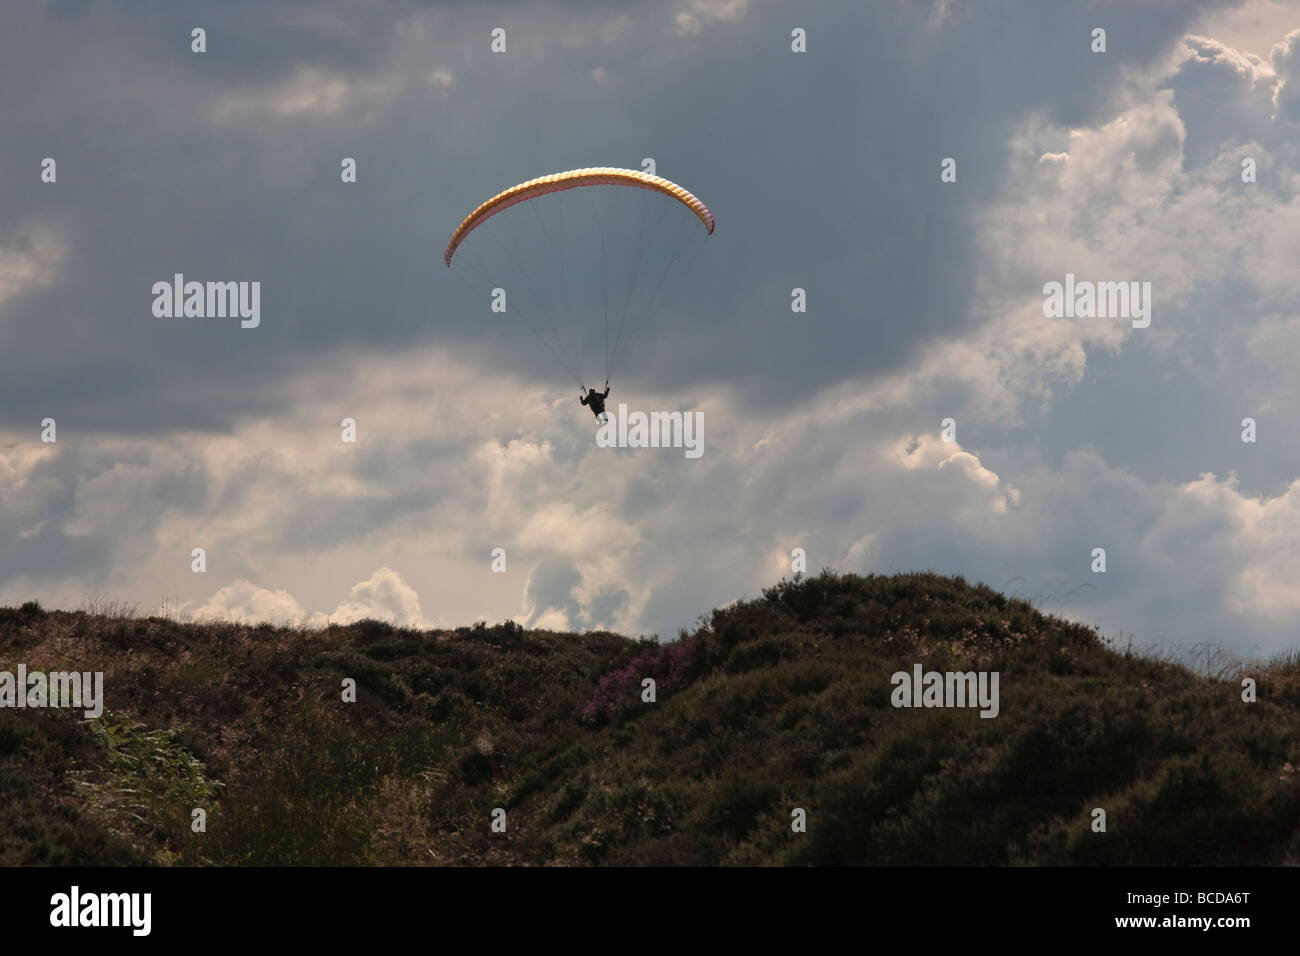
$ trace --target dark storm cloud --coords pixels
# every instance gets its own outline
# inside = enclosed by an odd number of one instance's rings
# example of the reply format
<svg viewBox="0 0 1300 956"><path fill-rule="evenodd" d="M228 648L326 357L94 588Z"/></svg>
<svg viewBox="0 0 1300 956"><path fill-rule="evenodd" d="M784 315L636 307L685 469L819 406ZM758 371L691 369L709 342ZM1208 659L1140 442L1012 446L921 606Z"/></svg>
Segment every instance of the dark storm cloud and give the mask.
<svg viewBox="0 0 1300 956"><path fill-rule="evenodd" d="M581 584L581 576L569 561L559 558L548 558L541 561L530 574L525 598L539 615L548 611L557 610L564 612L571 626L579 627L582 615L580 604L574 594L575 589Z"/></svg>
<svg viewBox="0 0 1300 956"><path fill-rule="evenodd" d="M497 364L533 375L555 374L526 335L505 336L466 319L466 294L437 261L449 230L481 198L534 173L596 162L635 165L647 154L713 204L722 225L703 263L638 347L666 386L722 380L760 405L805 398L818 384L895 366L928 339L966 326L973 280L969 217L997 182L1002 141L1024 109L1045 104L1058 121L1086 122L1118 80L1117 63L1146 63L1177 35L1200 4L1165 5L1161 18L1103 4L1114 52L1104 64L1086 54L1086 34L1099 15L1085 7L1046 19L1039 3L959 7L941 28L928 27L926 4L826 5L792 11L756 3L741 17L677 36L669 7L625 4L629 28L601 30L614 11L590 4L357 9L351 4L163 4L145 18L124 7L16 8L7 12L0 81L8 92L0 163L10 184L0 203L7 234L37 220L51 225L67 246L53 282L4 304L0 413L8 424L27 423L56 403L90 427L148 431L176 426L224 428L238 415L268 415L287 404L278 384L322 356L469 340L489 346ZM244 331L227 319L154 319L150 285L178 273L200 280L260 280L263 326ZM497 23L507 26L514 45L504 57L487 52L487 32ZM940 187L937 162L949 154L959 159L959 187ZM811 54L791 55L788 30L796 24L809 30ZM48 154L59 161L59 184L39 184L37 163ZM327 105L274 111L289 90ZM809 289L810 315L789 314L793 286ZM359 159L360 183L338 183L341 157ZM189 30L199 24L208 31L208 53L190 53ZM437 69L455 75L447 90L427 79ZM597 67L612 75L608 88L592 81Z"/></svg>

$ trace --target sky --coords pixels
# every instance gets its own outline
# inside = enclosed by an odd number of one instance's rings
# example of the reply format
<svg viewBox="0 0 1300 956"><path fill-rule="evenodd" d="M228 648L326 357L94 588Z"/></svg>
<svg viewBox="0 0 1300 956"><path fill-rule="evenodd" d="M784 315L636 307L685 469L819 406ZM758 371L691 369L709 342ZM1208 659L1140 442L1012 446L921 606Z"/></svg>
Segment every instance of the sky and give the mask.
<svg viewBox="0 0 1300 956"><path fill-rule="evenodd" d="M708 612L791 576L794 548L812 571L958 573L1124 640L1186 652L1207 644L1264 655L1295 646L1300 614L1300 375L1300 7L1267 0L1236 2L765 2L761 0L490 3L60 3L6 5L0 25L0 603L73 608L113 603L186 616L319 624L373 617L429 629L512 619L530 626L673 637ZM573 380L527 331L441 262L450 233L486 197L535 176L594 165L641 169L644 159L709 205L718 226L630 347L610 404L700 413L704 450L600 447ZM258 281L261 320L155 316L153 285L178 273L200 281ZM1152 284L1151 322L1045 315L1044 286L1066 278ZM571 258L565 282L594 290L600 263ZM342 419L356 420L356 442L342 441Z"/></svg>

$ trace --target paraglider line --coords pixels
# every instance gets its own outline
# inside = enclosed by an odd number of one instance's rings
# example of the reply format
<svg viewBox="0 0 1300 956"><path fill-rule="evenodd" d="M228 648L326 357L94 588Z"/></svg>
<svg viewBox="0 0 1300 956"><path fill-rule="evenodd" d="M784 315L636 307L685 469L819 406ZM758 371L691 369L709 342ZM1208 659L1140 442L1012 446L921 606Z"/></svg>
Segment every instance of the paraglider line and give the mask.
<svg viewBox="0 0 1300 956"><path fill-rule="evenodd" d="M627 339L622 343L623 347L621 352L616 348L614 359L615 363L626 353L631 340L647 317L652 314L656 306L666 278L685 247L682 238L683 226L690 221L684 218L679 226L678 235L674 243L674 251L666 266L660 274L651 297L644 308L634 320L629 329ZM691 258L691 265L698 257L699 251L703 249L704 239L695 246L696 251Z"/></svg>
<svg viewBox="0 0 1300 956"><path fill-rule="evenodd" d="M632 280L625 299L613 349L614 359L616 360L620 347L629 307L633 299L636 286L641 274L641 267L642 251L645 245L645 219L643 214L641 221L641 230L637 244L635 262L632 275ZM659 218L655 223L654 233L657 234L669 208L669 204L663 204ZM609 370L612 375L612 365Z"/></svg>
<svg viewBox="0 0 1300 956"><path fill-rule="evenodd" d="M516 307L515 310L526 327L530 330L581 388L585 390L585 386L573 368L540 333L528 319L526 310ZM481 293L463 272L452 269L467 286L476 293ZM494 285L481 270L477 270L483 278L490 289ZM461 262L466 260L462 251ZM472 261L473 257L467 257Z"/></svg>
<svg viewBox="0 0 1300 956"><path fill-rule="evenodd" d="M542 297L538 293L529 272L524 265L522 257L514 246L512 237L507 232L507 239L511 241L511 247L507 249L505 243L494 232L490 233L498 244L514 261L516 267L520 273L524 275L535 302L541 311L556 342L562 348L563 336L559 333ZM570 364L577 370L570 373L581 380L581 366L575 356Z"/></svg>
<svg viewBox="0 0 1300 956"><path fill-rule="evenodd" d="M589 193L592 203L593 215L596 221L601 242L602 262L603 319L606 381L607 384L611 372L608 330L608 294L607 285L608 275L606 249L601 220L595 198L595 189Z"/></svg>

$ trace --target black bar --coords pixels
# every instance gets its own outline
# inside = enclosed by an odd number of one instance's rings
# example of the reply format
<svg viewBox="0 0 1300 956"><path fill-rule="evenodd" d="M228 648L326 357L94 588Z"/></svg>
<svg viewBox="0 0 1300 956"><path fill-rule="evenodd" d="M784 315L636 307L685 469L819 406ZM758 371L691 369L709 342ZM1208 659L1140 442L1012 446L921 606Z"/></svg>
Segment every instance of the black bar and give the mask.
<svg viewBox="0 0 1300 956"><path fill-rule="evenodd" d="M562 941L583 948L689 941L703 919L711 936L771 943L786 932L820 951L813 938L845 932L863 943L909 933L919 947L942 941L1055 942L1088 940L1185 941L1195 936L1228 944L1294 929L1295 869L957 869L552 869L354 868L320 869L255 868L95 869L11 868L0 870L0 912L8 939L27 941L46 935L137 941L131 927L51 927L52 897L77 886L80 894L150 893L150 939L169 942L244 943L283 933L298 942L376 942L380 936L411 933L433 945L494 946L514 937L533 945ZM1250 925L1191 927L1176 922L1189 919L1244 919ZM1116 925L1131 918L1156 920L1152 926Z"/></svg>

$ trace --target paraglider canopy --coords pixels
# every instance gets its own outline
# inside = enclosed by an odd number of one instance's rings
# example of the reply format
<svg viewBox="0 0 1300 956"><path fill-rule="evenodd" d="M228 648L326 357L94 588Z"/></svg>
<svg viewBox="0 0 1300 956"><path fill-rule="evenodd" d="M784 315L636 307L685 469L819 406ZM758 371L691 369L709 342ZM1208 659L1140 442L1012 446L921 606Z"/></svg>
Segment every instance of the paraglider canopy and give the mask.
<svg viewBox="0 0 1300 956"><path fill-rule="evenodd" d="M452 233L444 254L444 263L478 291L496 294L491 311L512 314L523 322L582 387L583 349L604 342L604 379L609 379L635 333L657 312L665 293L693 262L716 223L708 207L686 188L652 173L613 167L590 167L533 178L494 195L471 211ZM565 194L585 196L580 200L569 200Z"/></svg>

